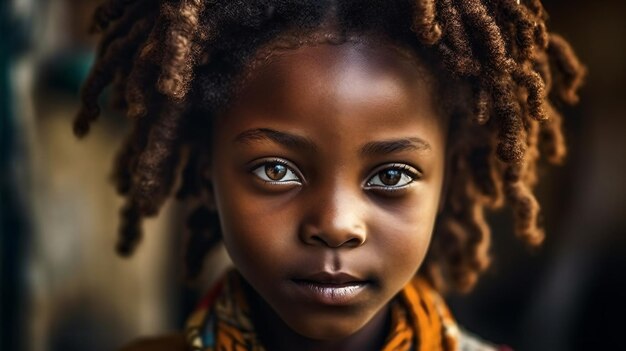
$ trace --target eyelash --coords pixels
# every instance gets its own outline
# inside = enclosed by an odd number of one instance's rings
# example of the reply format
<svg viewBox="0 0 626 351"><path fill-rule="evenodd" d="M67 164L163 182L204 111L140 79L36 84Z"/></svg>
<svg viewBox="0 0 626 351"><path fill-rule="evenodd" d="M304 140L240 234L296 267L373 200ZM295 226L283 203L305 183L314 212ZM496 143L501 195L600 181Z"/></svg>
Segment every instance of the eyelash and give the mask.
<svg viewBox="0 0 626 351"><path fill-rule="evenodd" d="M396 191L405 189L409 186L416 180L421 178L423 173L409 165L401 163L393 163L391 164L385 164L379 167L370 175L365 183L364 188L368 190ZM304 182L303 177L296 166L284 159L278 158L266 159L259 160L250 168L250 172L266 184L275 185L284 185L295 184L302 185ZM384 185L380 177L383 171L400 170L400 181L406 182L400 186L394 185ZM267 167L272 165L280 165L285 167L285 173L280 180L271 180L267 174ZM373 180L376 177L380 178L376 185ZM290 176L292 179L281 180L286 176Z"/></svg>
<svg viewBox="0 0 626 351"><path fill-rule="evenodd" d="M379 167L372 173L365 184L365 189L372 190L397 191L405 189L411 185L414 181L419 179L422 177L422 173L415 168L409 165L401 163L393 163L391 164L386 164ZM377 184L373 184L372 180L376 177L380 179L381 173L392 170L400 170L400 182L404 181L405 183L401 185L384 185L382 180Z"/></svg>

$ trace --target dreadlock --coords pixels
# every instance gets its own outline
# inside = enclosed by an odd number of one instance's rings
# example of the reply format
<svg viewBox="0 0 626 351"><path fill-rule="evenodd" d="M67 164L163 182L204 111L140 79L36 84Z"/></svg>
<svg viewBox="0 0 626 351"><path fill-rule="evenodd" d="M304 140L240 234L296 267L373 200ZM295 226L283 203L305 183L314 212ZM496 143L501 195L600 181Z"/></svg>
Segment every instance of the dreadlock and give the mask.
<svg viewBox="0 0 626 351"><path fill-rule="evenodd" d="M141 219L157 214L177 183L177 198L197 200L204 185L201 174L206 157L207 142L204 138L211 127L210 118L226 106L237 87L233 82L239 73L270 56L272 50L258 51L262 47L278 48L295 47L323 41L335 44L347 35L380 35L417 53L437 74L437 80L446 80L467 88L467 98L449 111L452 117L449 142L448 191L436 227L430 252L422 272L440 289L469 290L489 264L490 229L484 218L485 210L509 205L513 212L515 233L528 245L539 245L545 237L537 222L539 207L532 190L536 182L536 164L541 156L553 163L559 163L566 154L560 117L554 106L576 103L585 71L566 41L546 28L547 15L539 0L397 0L392 7L387 1L327 0L318 1L254 0L109 0L96 9L93 29L103 34L95 62L81 92L81 108L74 122L74 133L81 138L100 114L98 98L109 84L119 106L133 122L133 127L114 164L113 178L118 191L127 199L122 209L118 253L130 255L141 238ZM190 216L186 265L190 277L199 274L204 256L219 242L219 226L212 210L200 204ZM328 17L333 17L332 33L318 34Z"/></svg>

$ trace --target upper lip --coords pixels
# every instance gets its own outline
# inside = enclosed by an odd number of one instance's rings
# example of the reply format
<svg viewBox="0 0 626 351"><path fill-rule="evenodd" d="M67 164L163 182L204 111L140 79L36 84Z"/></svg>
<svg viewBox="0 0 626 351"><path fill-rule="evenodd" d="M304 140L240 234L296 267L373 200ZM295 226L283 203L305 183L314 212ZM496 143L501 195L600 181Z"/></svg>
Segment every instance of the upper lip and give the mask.
<svg viewBox="0 0 626 351"><path fill-rule="evenodd" d="M293 280L296 281L303 281L316 283L321 284L334 284L361 283L365 282L366 280L352 275L347 273L341 272L329 272L323 271L316 273L302 276Z"/></svg>

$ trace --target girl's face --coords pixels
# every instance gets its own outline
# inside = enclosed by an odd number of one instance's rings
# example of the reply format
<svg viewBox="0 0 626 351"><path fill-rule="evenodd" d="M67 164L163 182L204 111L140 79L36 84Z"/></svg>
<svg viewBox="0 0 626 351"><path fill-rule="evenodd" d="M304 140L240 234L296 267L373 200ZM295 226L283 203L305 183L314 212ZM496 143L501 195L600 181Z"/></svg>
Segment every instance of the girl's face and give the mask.
<svg viewBox="0 0 626 351"><path fill-rule="evenodd" d="M336 340L352 335L385 310L388 303L416 273L427 251L439 204L443 180L447 123L435 107L428 75L415 58L404 56L389 46L373 42L309 46L285 52L253 70L230 106L215 122L210 173L216 206L220 217L224 243L236 267L258 294L291 329L308 338Z"/></svg>

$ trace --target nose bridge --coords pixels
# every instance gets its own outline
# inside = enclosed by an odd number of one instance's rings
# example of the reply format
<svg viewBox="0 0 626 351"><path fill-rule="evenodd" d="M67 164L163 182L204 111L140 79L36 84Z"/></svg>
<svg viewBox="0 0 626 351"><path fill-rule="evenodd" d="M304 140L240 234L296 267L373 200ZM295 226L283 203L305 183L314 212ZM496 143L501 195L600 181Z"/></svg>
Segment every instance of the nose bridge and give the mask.
<svg viewBox="0 0 626 351"><path fill-rule="evenodd" d="M346 180L334 179L318 189L309 208L309 214L303 230L304 241L309 244L319 244L331 247L338 247L345 246L354 247L362 245L366 239L366 232L365 211L362 203L361 189L354 184L349 184Z"/></svg>

